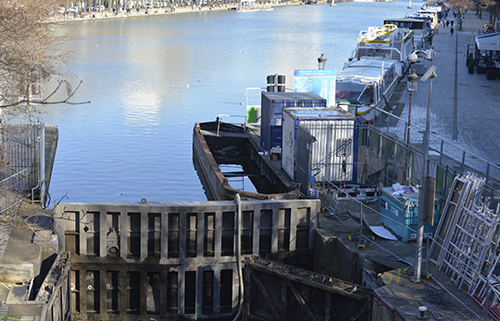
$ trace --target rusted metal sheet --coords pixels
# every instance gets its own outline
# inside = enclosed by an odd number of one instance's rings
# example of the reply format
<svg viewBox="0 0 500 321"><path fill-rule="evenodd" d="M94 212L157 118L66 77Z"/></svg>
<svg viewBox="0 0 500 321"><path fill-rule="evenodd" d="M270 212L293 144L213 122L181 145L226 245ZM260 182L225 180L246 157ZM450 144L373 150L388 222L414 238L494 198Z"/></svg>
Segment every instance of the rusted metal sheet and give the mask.
<svg viewBox="0 0 500 321"><path fill-rule="evenodd" d="M249 258L245 263L245 320L360 320L370 320L371 302L372 291L362 286L291 266L275 261L266 260L261 258Z"/></svg>
<svg viewBox="0 0 500 321"><path fill-rule="evenodd" d="M70 259L70 253L64 253L64 255L58 255L47 276L43 283L37 296L35 301L46 301L41 316L41 321L46 321L50 320L57 321L62 321L71 320L70 301L70 270L71 266Z"/></svg>

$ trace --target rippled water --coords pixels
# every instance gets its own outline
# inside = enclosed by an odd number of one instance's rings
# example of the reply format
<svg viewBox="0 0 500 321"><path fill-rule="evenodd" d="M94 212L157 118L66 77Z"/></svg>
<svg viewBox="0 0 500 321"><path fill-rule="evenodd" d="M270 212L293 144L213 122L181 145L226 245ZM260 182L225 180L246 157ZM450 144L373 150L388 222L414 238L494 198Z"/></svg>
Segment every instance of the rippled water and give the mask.
<svg viewBox="0 0 500 321"><path fill-rule="evenodd" d="M317 69L317 59L323 52L327 59L327 68L339 70L355 46L359 31L370 26L381 26L384 18L405 16L408 3L404 1L366 3L354 2L331 7L326 5L277 7L274 11L241 13L225 11L139 17L65 25L77 38L68 45L78 54L69 66L72 84L84 81L73 101L91 101L90 104L44 107L42 118L47 125L57 125L60 135L50 189L52 202L139 202L143 197L150 201L199 201L207 199L192 162L192 130L195 123L214 120L218 114L245 116L243 93L247 87L265 86L266 75L277 73L287 75L287 87L293 88L293 70L298 69Z"/></svg>

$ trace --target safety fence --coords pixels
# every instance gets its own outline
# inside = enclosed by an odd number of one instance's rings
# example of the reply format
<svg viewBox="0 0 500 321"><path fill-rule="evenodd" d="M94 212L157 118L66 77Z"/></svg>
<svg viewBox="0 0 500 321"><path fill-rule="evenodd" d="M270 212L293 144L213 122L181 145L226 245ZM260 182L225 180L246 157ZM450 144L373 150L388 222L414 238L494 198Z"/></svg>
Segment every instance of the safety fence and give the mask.
<svg viewBox="0 0 500 321"><path fill-rule="evenodd" d="M45 153L44 124L37 125L3 125L0 130L0 202L1 210L14 204L27 197L36 202L43 202L45 190Z"/></svg>
<svg viewBox="0 0 500 321"><path fill-rule="evenodd" d="M499 196L500 184L500 166L487 160L482 157L467 150L456 143L450 141L431 132L429 135L429 175L439 179L434 175L441 175L445 171L453 175L445 182L449 186L456 175L464 173L474 173L481 177L485 177L485 193L496 203ZM381 146L386 149L379 151L388 164L391 165L391 160L402 156L401 154L397 155L396 152L402 153L402 150L407 150L416 155L420 158L413 170L414 170L413 177L418 183L420 180L420 175L416 170L421 170L423 162L423 156L422 149L424 142L424 135L425 129L412 123L410 139L408 139L408 121L381 109L381 116L375 124L369 128L378 135L383 136ZM443 183L441 180L441 188L446 192ZM401 157L398 162L394 163L401 166ZM395 151L391 154L391 150ZM440 185L436 185L438 189Z"/></svg>

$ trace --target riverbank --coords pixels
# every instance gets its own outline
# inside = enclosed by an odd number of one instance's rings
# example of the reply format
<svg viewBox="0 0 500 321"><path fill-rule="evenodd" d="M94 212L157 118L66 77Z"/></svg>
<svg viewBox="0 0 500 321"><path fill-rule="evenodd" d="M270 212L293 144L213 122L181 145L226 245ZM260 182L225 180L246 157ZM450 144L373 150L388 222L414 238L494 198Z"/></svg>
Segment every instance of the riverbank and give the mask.
<svg viewBox="0 0 500 321"><path fill-rule="evenodd" d="M488 14L483 12L482 16L470 10L465 13L461 31L456 31L452 34L449 28L440 27L433 40L433 44L436 54L433 60L436 70L437 77L432 81L431 101L428 101L429 93L429 82L419 81L418 91L413 95L412 120L417 126L424 128L427 105L431 103L431 132L463 149L475 154L475 158L481 161L482 165L478 165L476 169L485 171L487 161L491 162L489 175L498 179L500 173L492 164L498 164L500 157L500 149L491 147L499 145L496 136L500 116L497 111L500 98L500 80L487 80L486 74L468 73L466 44L474 44L477 34L489 20ZM401 117L405 120L408 116L409 94L406 89L400 101L406 105ZM432 147L438 150L443 147L436 145Z"/></svg>
<svg viewBox="0 0 500 321"><path fill-rule="evenodd" d="M108 10L101 12L88 12L80 14L76 13L63 15L59 14L47 20L54 22L70 22L120 18L125 18L147 16L167 15L200 12L225 11L237 11L238 6L235 2L230 4L216 5L188 6L170 8L171 7L163 8L141 9L137 10L132 8L130 11L122 10L116 13ZM272 7L286 6L295 5L303 5L303 2L277 2L269 4Z"/></svg>
<svg viewBox="0 0 500 321"><path fill-rule="evenodd" d="M350 200L337 203L335 213L322 212L319 231L323 241L315 244L316 255L315 262L325 261L319 265L326 268L317 272L356 282L374 280L374 286L384 285L374 290L373 318L382 319L380 315L389 314L396 320L418 320L420 313L419 307L425 306L427 311L427 319L479 320L487 317L484 310L453 280L424 259L423 276L420 283L412 282L416 243L412 242L404 245L398 241L380 240L366 228L361 228L363 234L367 239L365 246L359 248L357 240L361 237L359 224L350 219L347 212L359 211L360 204ZM450 28L439 27L434 38L434 48L436 52L433 62L438 76L434 80L432 87L420 81L418 91L413 97L412 121L423 127L427 106L431 107L431 131L461 147L478 154L475 160L496 161L499 155L494 139L499 116L496 110L500 96L500 80L488 80L484 74L469 73L466 64L466 44L474 43L476 35L489 20L486 14L480 15L473 11L468 11L464 16L462 30L451 33ZM401 118L408 118L409 94L405 89L393 113L400 112L399 108L403 108ZM452 140L453 127L458 128L458 139ZM497 172L492 170L494 164L489 164L490 176ZM376 271L372 278L366 271ZM387 268L391 270L383 273L376 273ZM380 207L378 202L371 204L376 208ZM325 253L337 253L334 257ZM436 133L436 128L441 128L440 132ZM350 267L344 262L350 262Z"/></svg>

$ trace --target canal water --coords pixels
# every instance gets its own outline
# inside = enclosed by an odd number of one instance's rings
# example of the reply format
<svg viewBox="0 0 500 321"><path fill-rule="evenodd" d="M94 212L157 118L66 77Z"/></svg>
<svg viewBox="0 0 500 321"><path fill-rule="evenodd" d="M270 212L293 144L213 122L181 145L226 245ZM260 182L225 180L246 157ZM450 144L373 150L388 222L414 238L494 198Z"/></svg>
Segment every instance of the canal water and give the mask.
<svg viewBox="0 0 500 321"><path fill-rule="evenodd" d="M135 17L63 24L76 38L67 45L76 53L68 63L68 70L64 77L75 87L82 80L81 86L72 99L73 102L91 101L87 104L43 106L41 117L45 124L58 126L60 135L50 188L51 208L55 202L139 202L145 197L148 202L175 201L205 201L206 196L193 164L192 153L192 130L196 122L212 121L219 115L244 116L245 88L266 86L266 76L272 74L286 74L287 88L293 88L293 73L295 69L317 69L317 57L324 53L327 60L327 68L340 70L356 44L359 31L372 26L381 26L384 18L401 17L410 12L407 1L387 1L383 2L351 2L331 7L327 5L282 6L267 12L206 11L181 14ZM413 12L424 3L413 2ZM243 123L243 117L230 117Z"/></svg>

